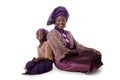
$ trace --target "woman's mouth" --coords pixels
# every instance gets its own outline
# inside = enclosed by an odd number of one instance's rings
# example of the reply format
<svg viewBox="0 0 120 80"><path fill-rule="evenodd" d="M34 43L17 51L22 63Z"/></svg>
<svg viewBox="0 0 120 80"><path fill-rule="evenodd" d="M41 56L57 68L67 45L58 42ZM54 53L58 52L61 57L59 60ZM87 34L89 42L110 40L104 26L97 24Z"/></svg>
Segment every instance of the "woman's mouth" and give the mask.
<svg viewBox="0 0 120 80"><path fill-rule="evenodd" d="M62 24L58 25L61 27L64 27L64 25Z"/></svg>

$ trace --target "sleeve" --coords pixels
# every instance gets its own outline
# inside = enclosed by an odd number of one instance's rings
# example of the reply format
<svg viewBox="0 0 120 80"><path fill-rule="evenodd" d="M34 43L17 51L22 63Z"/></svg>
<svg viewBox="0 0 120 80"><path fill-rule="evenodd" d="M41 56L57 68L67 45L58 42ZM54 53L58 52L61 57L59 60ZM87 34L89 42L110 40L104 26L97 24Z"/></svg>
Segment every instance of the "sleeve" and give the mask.
<svg viewBox="0 0 120 80"><path fill-rule="evenodd" d="M70 50L63 45L61 41L60 41L58 36L51 32L52 33L48 33L47 38L50 45L53 51L54 55L58 61L59 60L60 60L65 57L65 53L66 55Z"/></svg>
<svg viewBox="0 0 120 80"><path fill-rule="evenodd" d="M99 54L97 55L101 55L100 51L97 50L92 48L87 47L77 42L74 38L70 32L68 33L72 36L75 48L76 48L76 52L81 53L81 51L87 51L85 50L92 51L94 51L92 52Z"/></svg>
<svg viewBox="0 0 120 80"><path fill-rule="evenodd" d="M47 58L51 60L53 60L53 56L51 48L48 42L46 42L45 47L45 58Z"/></svg>
<svg viewBox="0 0 120 80"><path fill-rule="evenodd" d="M77 42L69 30L68 32L70 36L71 36L73 40L74 46L76 49L76 50L80 49L78 50L82 50L86 48L86 47L81 44Z"/></svg>
<svg viewBox="0 0 120 80"><path fill-rule="evenodd" d="M76 50L80 51L89 50L87 51L92 51L98 54L98 55L102 55L101 54L98 50L84 46L83 45L79 43L73 38L74 40L75 45L76 49Z"/></svg>
<svg viewBox="0 0 120 80"><path fill-rule="evenodd" d="M76 49L83 50L87 48L88 47L86 47L79 43L73 38Z"/></svg>

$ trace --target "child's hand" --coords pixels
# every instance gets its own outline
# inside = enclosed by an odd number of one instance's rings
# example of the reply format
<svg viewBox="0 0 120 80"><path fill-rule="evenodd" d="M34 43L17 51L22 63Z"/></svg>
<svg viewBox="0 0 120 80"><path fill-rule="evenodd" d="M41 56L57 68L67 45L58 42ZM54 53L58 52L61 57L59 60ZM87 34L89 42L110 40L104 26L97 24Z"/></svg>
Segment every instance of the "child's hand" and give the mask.
<svg viewBox="0 0 120 80"><path fill-rule="evenodd" d="M32 61L37 62L39 61L39 58L37 58L33 57Z"/></svg>

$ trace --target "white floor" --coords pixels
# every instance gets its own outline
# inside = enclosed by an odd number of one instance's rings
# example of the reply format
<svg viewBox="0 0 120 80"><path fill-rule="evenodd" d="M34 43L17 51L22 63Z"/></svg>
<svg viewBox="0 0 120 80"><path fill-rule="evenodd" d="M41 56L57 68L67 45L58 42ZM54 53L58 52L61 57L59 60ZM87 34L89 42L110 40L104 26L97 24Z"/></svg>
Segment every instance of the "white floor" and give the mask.
<svg viewBox="0 0 120 80"><path fill-rule="evenodd" d="M62 80L120 80L119 71L120 73L120 62L119 64L120 58L120 27L120 1L118 0L97 0L99 1L93 0L63 0L42 0L0 0L0 80L53 80L57 80L61 79ZM54 27L52 26L46 26L46 23L49 16L53 9L60 5L64 6L69 10L70 16L70 17L68 21L66 29L70 30L74 36L77 41L86 46L87 46L100 50L102 54L102 60L104 64L99 70L93 73L88 75L83 73L77 72L69 72L58 70L58 69L54 67L53 70L47 73L38 75L21 75L24 71L24 67L27 61L31 60L33 56L34 57L37 56L37 50L36 48L39 43L36 39L35 34L36 30L40 28L45 28L49 30L50 30Z"/></svg>

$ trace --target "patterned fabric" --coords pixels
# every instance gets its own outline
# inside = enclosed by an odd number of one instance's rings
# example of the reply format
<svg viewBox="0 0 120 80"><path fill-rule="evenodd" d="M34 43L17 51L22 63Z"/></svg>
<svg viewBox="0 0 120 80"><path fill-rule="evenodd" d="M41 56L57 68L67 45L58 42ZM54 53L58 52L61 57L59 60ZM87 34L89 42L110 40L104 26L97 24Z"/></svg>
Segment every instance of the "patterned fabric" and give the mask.
<svg viewBox="0 0 120 80"><path fill-rule="evenodd" d="M99 55L97 55L97 51L95 49L89 48L86 47L78 43L73 37L70 32L65 30L67 38L68 38L70 44L70 48L67 48L66 46L67 44L65 39L61 33L59 33L61 32L55 29L54 29L50 31L47 36L47 39L49 43L52 50L53 50L54 56L54 61L55 65L57 68L62 70L75 72L76 71L87 73L90 73L96 70L101 66L103 65L102 61L101 60L101 54ZM67 55L71 49L75 50L79 50L82 52L79 52L79 54L74 53L74 55Z"/></svg>
<svg viewBox="0 0 120 80"><path fill-rule="evenodd" d="M65 56L72 48L73 50L75 46L77 50L78 49L81 49L82 50L87 48L82 45L77 43L77 41L75 41L75 40L71 34L70 32L65 30L66 34L67 38L68 37L70 44L70 48L67 48L66 46L67 44L65 38L63 38L63 37L59 31L55 29L52 30L48 33L47 38L51 48L53 51L55 58L56 59L59 61L60 60L65 57Z"/></svg>
<svg viewBox="0 0 120 80"><path fill-rule="evenodd" d="M38 53L38 58L47 58L51 60L53 59L52 51L48 42L46 40L42 45L40 48L38 45L37 49Z"/></svg>
<svg viewBox="0 0 120 80"><path fill-rule="evenodd" d="M70 43L66 34L64 33L62 33L62 35L65 40L67 44L68 45L66 45L68 49L70 47Z"/></svg>
<svg viewBox="0 0 120 80"><path fill-rule="evenodd" d="M55 8L49 17L47 23L47 25L55 24L55 20L59 15L60 17L60 15L65 17L66 18L66 22L69 16L69 14L66 8L62 6L59 6Z"/></svg>
<svg viewBox="0 0 120 80"><path fill-rule="evenodd" d="M62 29L62 30L57 27L54 28L58 31L59 31L65 40L66 42L66 47L69 48L70 48L70 43L65 30Z"/></svg>

